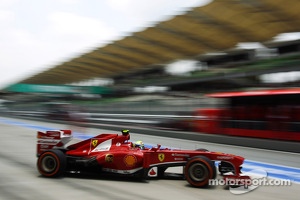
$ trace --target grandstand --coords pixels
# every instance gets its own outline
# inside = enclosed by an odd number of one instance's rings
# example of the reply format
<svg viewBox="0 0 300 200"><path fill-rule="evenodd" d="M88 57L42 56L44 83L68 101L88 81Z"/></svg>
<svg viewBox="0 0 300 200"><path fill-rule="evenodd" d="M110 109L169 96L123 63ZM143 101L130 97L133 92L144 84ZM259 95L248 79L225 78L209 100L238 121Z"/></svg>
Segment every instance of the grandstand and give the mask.
<svg viewBox="0 0 300 200"><path fill-rule="evenodd" d="M300 16L299 12L300 2L296 0L290 0L289 4L282 0L255 0L251 1L241 0L216 0L205 6L196 7L181 15L175 16L170 20L159 23L140 32L134 33L119 40L98 48L67 61L50 69L23 80L16 84L38 84L57 85L72 84L97 78L109 78L114 80L114 84L109 87L119 94L130 94L134 87L160 86L169 87L171 91L191 91L196 92L214 89L226 89L250 87L276 87L276 84L262 83L259 79L259 75L277 72L298 71L299 41L274 42L273 38L279 34L290 32L299 32ZM205 69L192 72L189 76L172 76L166 73L164 69L169 63L182 59L192 59L198 61L200 65L205 65ZM237 48L238 44L245 42L257 42L264 45L263 52L256 49L247 49ZM4 92L14 92L9 87L2 90ZM285 83L289 86L293 86L293 83Z"/></svg>

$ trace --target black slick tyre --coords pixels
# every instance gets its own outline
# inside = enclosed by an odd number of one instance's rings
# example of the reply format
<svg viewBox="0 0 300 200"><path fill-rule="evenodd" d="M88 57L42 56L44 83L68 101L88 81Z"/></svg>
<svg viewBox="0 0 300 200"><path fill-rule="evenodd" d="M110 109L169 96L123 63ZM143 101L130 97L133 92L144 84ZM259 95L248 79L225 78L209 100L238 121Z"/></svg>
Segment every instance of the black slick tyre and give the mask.
<svg viewBox="0 0 300 200"><path fill-rule="evenodd" d="M49 177L58 177L62 175L65 171L66 167L66 157L64 153L62 151L58 150L50 150L52 151L47 151L40 155L37 161L37 166L38 170L42 176Z"/></svg>
<svg viewBox="0 0 300 200"><path fill-rule="evenodd" d="M215 173L215 168L214 164L211 160L204 156L197 156L192 158L186 163L185 170L185 177L189 184L195 187L204 187L208 186L209 182L210 179L214 179Z"/></svg>

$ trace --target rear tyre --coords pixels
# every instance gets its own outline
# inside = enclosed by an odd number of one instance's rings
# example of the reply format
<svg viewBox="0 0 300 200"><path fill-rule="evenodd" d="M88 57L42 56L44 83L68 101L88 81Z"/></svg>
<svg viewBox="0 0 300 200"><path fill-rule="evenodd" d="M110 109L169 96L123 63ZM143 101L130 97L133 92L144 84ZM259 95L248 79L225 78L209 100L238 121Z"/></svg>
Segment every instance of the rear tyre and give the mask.
<svg viewBox="0 0 300 200"><path fill-rule="evenodd" d="M185 167L185 177L186 179L192 186L197 187L207 187L210 179L214 179L215 173L215 167L212 161L206 157L204 156L198 156L190 159L187 163Z"/></svg>
<svg viewBox="0 0 300 200"><path fill-rule="evenodd" d="M58 150L50 150L52 151L47 151L45 152L41 155L40 156L37 161L37 166L38 170L42 176L49 177L58 177L62 175L65 171L66 167L66 157L64 153L62 151Z"/></svg>

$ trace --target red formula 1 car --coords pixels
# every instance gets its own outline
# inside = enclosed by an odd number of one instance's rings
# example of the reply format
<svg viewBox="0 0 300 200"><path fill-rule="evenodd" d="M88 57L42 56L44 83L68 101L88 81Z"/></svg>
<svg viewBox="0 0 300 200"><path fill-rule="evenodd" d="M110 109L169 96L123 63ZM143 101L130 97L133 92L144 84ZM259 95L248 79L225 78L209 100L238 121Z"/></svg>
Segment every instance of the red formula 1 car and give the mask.
<svg viewBox="0 0 300 200"><path fill-rule="evenodd" d="M156 177L163 177L166 169L170 167L183 166L183 176L193 187L203 187L208 185L210 179L215 179L217 174L216 170L215 161L219 161L218 169L225 179L250 180L250 177L242 175L240 170L245 158L239 156L218 152L211 152L205 149L191 150L186 150L163 148L159 145L149 148L144 148L134 147L133 143L129 141L130 135L128 131L122 131L122 134L102 134L65 147L65 144L72 139L72 134L70 130L60 130L54 131L38 132L37 137L38 138L37 145L37 167L40 174L46 177L55 177L60 176L67 172L79 172L106 173L121 174L131 176L139 176L143 178ZM230 175L226 175L228 171Z"/></svg>

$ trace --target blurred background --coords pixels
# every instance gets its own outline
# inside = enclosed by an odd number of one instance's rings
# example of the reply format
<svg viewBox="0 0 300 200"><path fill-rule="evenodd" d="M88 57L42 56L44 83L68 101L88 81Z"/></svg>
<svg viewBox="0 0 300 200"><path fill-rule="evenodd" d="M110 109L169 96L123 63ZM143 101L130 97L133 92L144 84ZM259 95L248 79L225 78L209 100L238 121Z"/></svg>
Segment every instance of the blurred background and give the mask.
<svg viewBox="0 0 300 200"><path fill-rule="evenodd" d="M68 123L81 127L91 126L96 127L121 129L121 127L180 130L202 133L264 138L289 141L300 141L300 87L300 59L300 2L296 0L285 1L281 0L223 0L173 1L164 1L159 3L134 1L90 1L88 6L84 1L46 1L43 5L38 1L24 4L20 1L3 1L0 5L0 18L3 32L0 34L3 45L0 56L2 77L0 99L0 115Z"/></svg>

